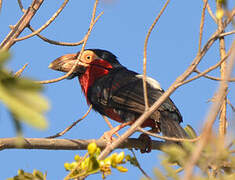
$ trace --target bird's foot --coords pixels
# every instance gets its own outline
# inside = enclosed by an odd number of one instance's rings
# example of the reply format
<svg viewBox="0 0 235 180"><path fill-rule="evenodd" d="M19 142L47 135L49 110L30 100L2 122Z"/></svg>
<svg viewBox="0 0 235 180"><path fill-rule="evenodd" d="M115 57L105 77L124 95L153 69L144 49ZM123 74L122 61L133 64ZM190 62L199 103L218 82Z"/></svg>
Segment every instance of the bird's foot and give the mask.
<svg viewBox="0 0 235 180"><path fill-rule="evenodd" d="M115 141L117 139L113 137L114 132L113 132L112 128L110 131L104 132L104 133L101 137L101 139L104 139L107 145L108 145Z"/></svg>
<svg viewBox="0 0 235 180"><path fill-rule="evenodd" d="M138 139L145 144L145 148L141 149L140 150L141 153L150 153L152 148L152 144L151 139L147 134L141 134Z"/></svg>
<svg viewBox="0 0 235 180"><path fill-rule="evenodd" d="M128 125L132 124L133 123L131 120L130 122L126 122L119 125L113 128L109 131L105 132L101 138L102 138L107 142L105 143L110 144L114 141L115 141L115 137L114 139L113 134L117 134L118 137L119 135L118 136L117 132Z"/></svg>

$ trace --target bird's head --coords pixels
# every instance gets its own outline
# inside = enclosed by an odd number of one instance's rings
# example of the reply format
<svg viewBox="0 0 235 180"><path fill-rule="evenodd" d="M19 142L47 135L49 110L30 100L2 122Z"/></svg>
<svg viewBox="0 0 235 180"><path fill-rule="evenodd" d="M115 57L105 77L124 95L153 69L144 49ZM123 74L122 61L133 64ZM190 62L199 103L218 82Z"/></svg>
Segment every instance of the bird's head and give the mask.
<svg viewBox="0 0 235 180"><path fill-rule="evenodd" d="M70 77L71 78L73 78L77 76L79 77L83 75L86 71L88 69L93 69L93 71L101 72L105 72L118 67L122 67L118 61L116 56L110 52L105 50L97 49L86 49L83 53L78 60L77 65L74 71ZM73 67L76 63L76 61L79 55L79 53L75 54L67 54L60 57L53 61L49 66L51 69L64 72L69 72Z"/></svg>

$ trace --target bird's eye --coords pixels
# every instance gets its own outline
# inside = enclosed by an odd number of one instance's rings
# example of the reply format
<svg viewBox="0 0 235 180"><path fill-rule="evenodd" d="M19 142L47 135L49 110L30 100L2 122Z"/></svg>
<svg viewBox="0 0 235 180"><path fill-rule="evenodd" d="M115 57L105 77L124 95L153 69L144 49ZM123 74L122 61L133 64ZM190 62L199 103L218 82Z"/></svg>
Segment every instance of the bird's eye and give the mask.
<svg viewBox="0 0 235 180"><path fill-rule="evenodd" d="M89 60L91 59L91 56L86 56L86 59Z"/></svg>

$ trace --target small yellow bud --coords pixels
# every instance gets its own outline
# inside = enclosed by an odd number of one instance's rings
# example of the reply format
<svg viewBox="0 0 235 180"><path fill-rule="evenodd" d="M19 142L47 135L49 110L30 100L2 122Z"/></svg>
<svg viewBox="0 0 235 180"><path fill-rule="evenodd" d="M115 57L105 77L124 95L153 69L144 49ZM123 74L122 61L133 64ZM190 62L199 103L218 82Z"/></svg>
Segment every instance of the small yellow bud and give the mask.
<svg viewBox="0 0 235 180"><path fill-rule="evenodd" d="M105 165L105 164L104 160L100 160L99 163L100 168L101 167Z"/></svg>
<svg viewBox="0 0 235 180"><path fill-rule="evenodd" d="M116 157L116 163L118 164L122 163L123 160L125 156L125 155L123 151L119 153Z"/></svg>
<svg viewBox="0 0 235 180"><path fill-rule="evenodd" d="M222 4L226 4L226 1L224 0L217 0L218 3Z"/></svg>
<svg viewBox="0 0 235 180"><path fill-rule="evenodd" d="M105 165L106 164L107 165L111 165L111 161L112 163L111 158L110 156L108 157L104 160Z"/></svg>
<svg viewBox="0 0 235 180"><path fill-rule="evenodd" d="M92 142L94 143L90 143L87 148L89 155L94 155L95 151L96 153L97 147L96 143Z"/></svg>
<svg viewBox="0 0 235 180"><path fill-rule="evenodd" d="M96 153L98 155L100 155L101 151L101 149L99 148L97 148Z"/></svg>
<svg viewBox="0 0 235 180"><path fill-rule="evenodd" d="M111 156L111 160L112 162L116 162L116 158L118 154L117 153L113 153Z"/></svg>
<svg viewBox="0 0 235 180"><path fill-rule="evenodd" d="M70 164L70 168L73 169L77 166L78 163L77 162L73 162Z"/></svg>
<svg viewBox="0 0 235 180"><path fill-rule="evenodd" d="M18 175L23 175L24 173L25 172L21 169L18 170Z"/></svg>
<svg viewBox="0 0 235 180"><path fill-rule="evenodd" d="M219 9L216 11L216 15L217 19L221 19L224 15L224 10L223 9Z"/></svg>
<svg viewBox="0 0 235 180"><path fill-rule="evenodd" d="M65 164L64 162L64 167L68 172L70 169L70 165L67 161Z"/></svg>
<svg viewBox="0 0 235 180"><path fill-rule="evenodd" d="M128 170L129 169L122 167L124 166L118 166L115 168L121 172L127 172Z"/></svg>
<svg viewBox="0 0 235 180"><path fill-rule="evenodd" d="M74 160L78 162L80 159L81 159L79 155L75 155Z"/></svg>
<svg viewBox="0 0 235 180"><path fill-rule="evenodd" d="M81 164L81 169L84 170L86 169L89 163L90 159L90 157L86 158Z"/></svg>

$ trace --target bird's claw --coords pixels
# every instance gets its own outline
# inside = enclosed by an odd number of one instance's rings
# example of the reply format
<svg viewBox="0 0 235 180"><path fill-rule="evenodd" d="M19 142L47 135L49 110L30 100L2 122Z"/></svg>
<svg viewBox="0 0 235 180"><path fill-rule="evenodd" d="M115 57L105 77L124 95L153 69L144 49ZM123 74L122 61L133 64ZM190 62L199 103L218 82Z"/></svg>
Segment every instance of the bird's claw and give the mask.
<svg viewBox="0 0 235 180"><path fill-rule="evenodd" d="M140 150L141 153L150 153L152 148L152 144L151 139L147 134L141 134L138 139L144 143L145 144L145 148L141 149Z"/></svg>
<svg viewBox="0 0 235 180"><path fill-rule="evenodd" d="M115 141L117 139L112 136L114 134L112 132L108 131L106 132L102 135L100 139L104 139L105 141L108 145Z"/></svg>

